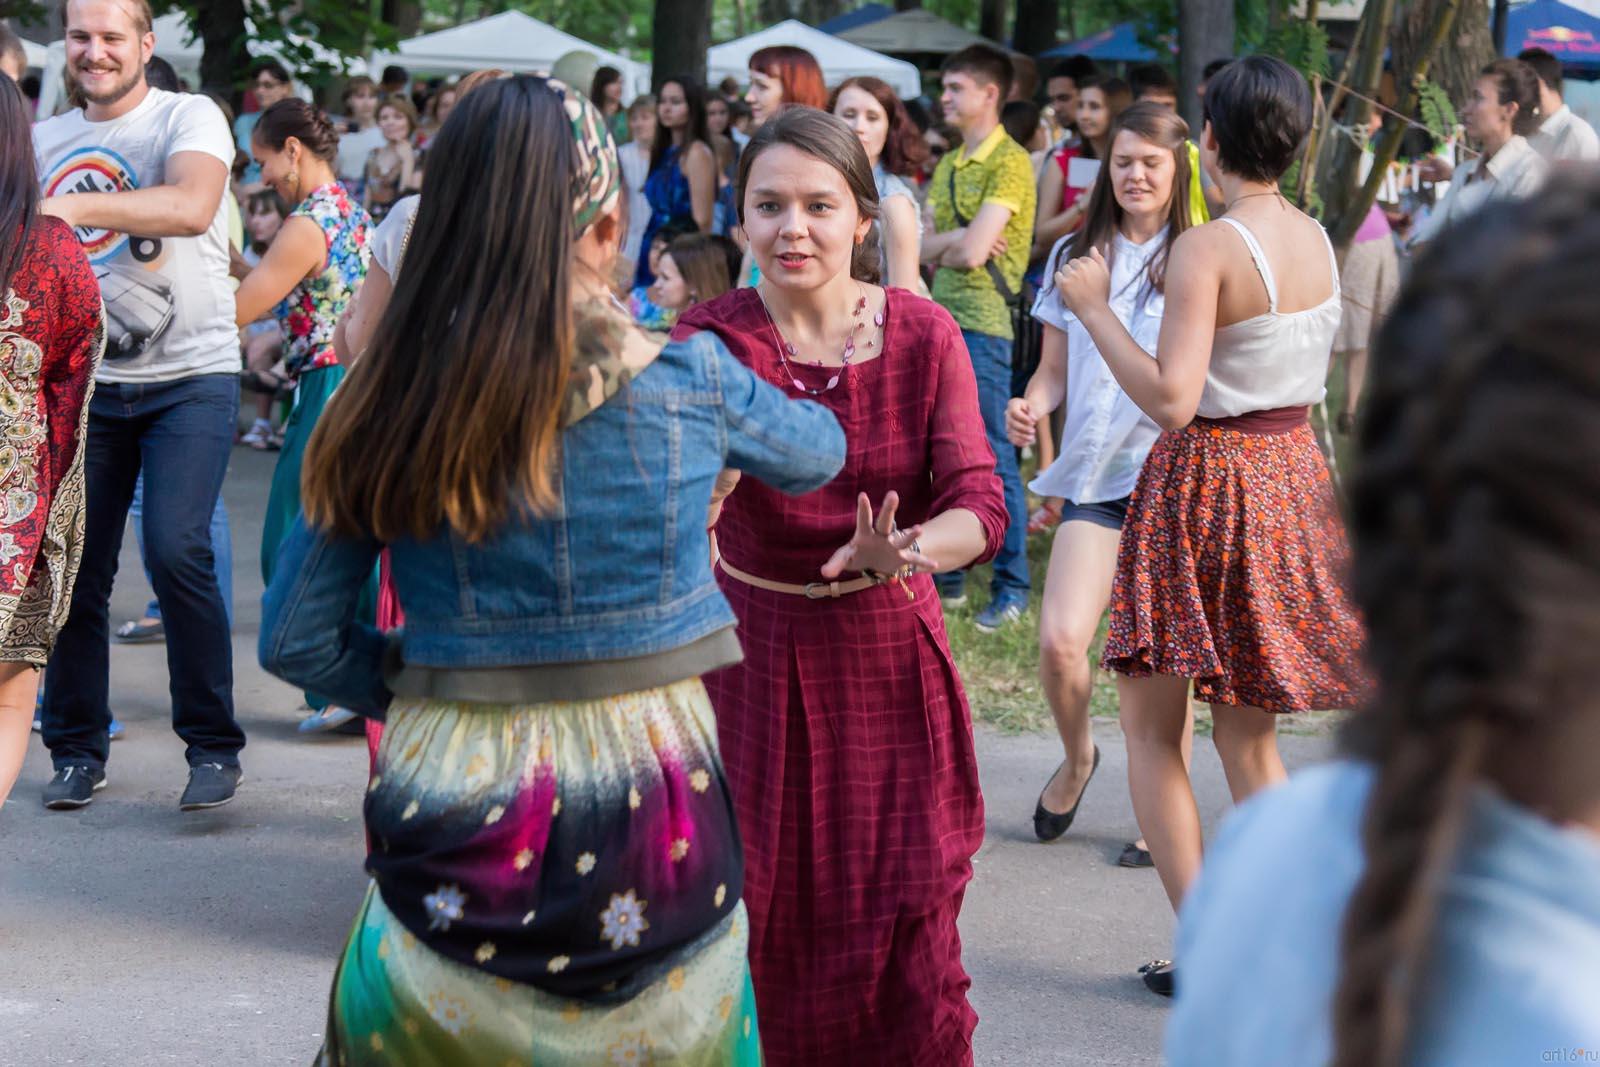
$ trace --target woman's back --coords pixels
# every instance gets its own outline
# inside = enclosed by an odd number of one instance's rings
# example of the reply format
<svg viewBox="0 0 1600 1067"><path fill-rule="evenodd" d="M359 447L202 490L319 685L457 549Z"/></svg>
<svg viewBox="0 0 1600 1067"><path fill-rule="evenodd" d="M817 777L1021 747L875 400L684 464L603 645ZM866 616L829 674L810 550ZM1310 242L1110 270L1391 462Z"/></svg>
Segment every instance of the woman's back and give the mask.
<svg viewBox="0 0 1600 1067"><path fill-rule="evenodd" d="M1216 330L1205 388L1196 413L1203 418L1225 418L1262 410L1309 405L1322 400L1327 366L1341 313L1337 263L1327 235L1315 221L1285 205L1281 211L1255 209L1247 219L1226 214L1197 233L1221 263Z"/></svg>
<svg viewBox="0 0 1600 1067"><path fill-rule="evenodd" d="M1338 930L1364 863L1359 825L1373 785L1372 767L1345 761L1301 772L1292 782L1236 811L1208 851L1207 866L1184 908L1177 949L1190 974L1229 978L1182 987L1167 1033L1167 1061L1175 1067L1268 1063L1285 1067L1321 1067L1329 1062L1332 1041L1328 1008L1339 974ZM1463 839L1470 844L1442 885L1434 949L1405 1060L1418 1067L1499 1067L1515 1063L1538 1063L1541 1050L1593 1045L1600 1013L1600 977L1574 962L1600 959L1600 843L1575 830L1563 830L1484 788L1471 799Z"/></svg>

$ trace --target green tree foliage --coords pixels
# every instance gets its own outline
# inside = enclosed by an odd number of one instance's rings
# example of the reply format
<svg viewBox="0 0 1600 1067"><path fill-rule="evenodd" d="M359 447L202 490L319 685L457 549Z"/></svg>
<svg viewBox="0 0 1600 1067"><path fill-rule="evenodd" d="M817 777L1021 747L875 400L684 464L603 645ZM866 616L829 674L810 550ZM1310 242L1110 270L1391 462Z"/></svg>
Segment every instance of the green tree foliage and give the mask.
<svg viewBox="0 0 1600 1067"><path fill-rule="evenodd" d="M1435 149L1441 148L1452 135L1458 122L1457 115L1449 94L1443 86L1431 81L1423 81L1419 87L1419 121L1426 126L1434 141Z"/></svg>

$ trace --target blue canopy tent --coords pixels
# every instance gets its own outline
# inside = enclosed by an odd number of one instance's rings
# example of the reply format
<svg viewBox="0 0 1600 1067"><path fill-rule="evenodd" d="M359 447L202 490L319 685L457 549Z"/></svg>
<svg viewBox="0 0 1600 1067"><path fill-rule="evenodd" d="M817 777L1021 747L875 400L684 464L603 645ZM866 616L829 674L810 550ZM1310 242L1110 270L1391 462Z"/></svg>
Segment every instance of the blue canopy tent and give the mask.
<svg viewBox="0 0 1600 1067"><path fill-rule="evenodd" d="M1507 14L1503 53L1512 57L1529 48L1542 48L1555 56L1567 67L1600 70L1600 19L1577 7L1555 0L1532 0L1510 7Z"/></svg>
<svg viewBox="0 0 1600 1067"><path fill-rule="evenodd" d="M1161 59L1157 52L1139 40L1136 25L1132 22L1126 22L1089 36L1061 44L1042 53L1040 58L1061 58L1073 55L1084 55L1097 61L1110 62L1147 63Z"/></svg>
<svg viewBox="0 0 1600 1067"><path fill-rule="evenodd" d="M893 8L877 2L869 2L856 9L834 17L818 25L818 29L831 34L839 34L856 27L880 20L895 13Z"/></svg>

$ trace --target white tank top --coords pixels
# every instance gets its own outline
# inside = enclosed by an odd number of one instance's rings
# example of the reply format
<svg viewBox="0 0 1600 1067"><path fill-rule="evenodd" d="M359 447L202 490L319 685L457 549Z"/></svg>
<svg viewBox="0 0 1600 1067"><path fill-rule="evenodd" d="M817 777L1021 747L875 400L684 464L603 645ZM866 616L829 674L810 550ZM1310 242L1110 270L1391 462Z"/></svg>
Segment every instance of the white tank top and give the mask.
<svg viewBox="0 0 1600 1067"><path fill-rule="evenodd" d="M1341 317L1341 294L1336 256L1324 232L1334 284L1331 295L1318 306L1287 314L1278 311L1278 291L1272 270L1256 237L1241 221L1225 216L1219 220L1232 226L1244 240L1267 291L1269 307L1266 313L1216 329L1207 378L1197 412L1198 417L1218 419L1282 407L1316 404L1323 399L1332 346Z"/></svg>

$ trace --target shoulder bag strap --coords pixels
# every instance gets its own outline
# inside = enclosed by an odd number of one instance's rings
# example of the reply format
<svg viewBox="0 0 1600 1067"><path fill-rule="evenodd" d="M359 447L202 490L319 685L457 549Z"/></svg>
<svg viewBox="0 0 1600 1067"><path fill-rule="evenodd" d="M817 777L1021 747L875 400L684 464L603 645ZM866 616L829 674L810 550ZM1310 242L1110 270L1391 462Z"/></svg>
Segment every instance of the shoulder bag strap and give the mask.
<svg viewBox="0 0 1600 1067"><path fill-rule="evenodd" d="M1016 302L1018 293L1012 290L998 265L991 259L985 262L985 268L1003 301L1010 306ZM951 209L958 226L964 228L970 225L972 220L962 213L957 200L956 177L956 166L952 158L949 173L949 188Z"/></svg>

